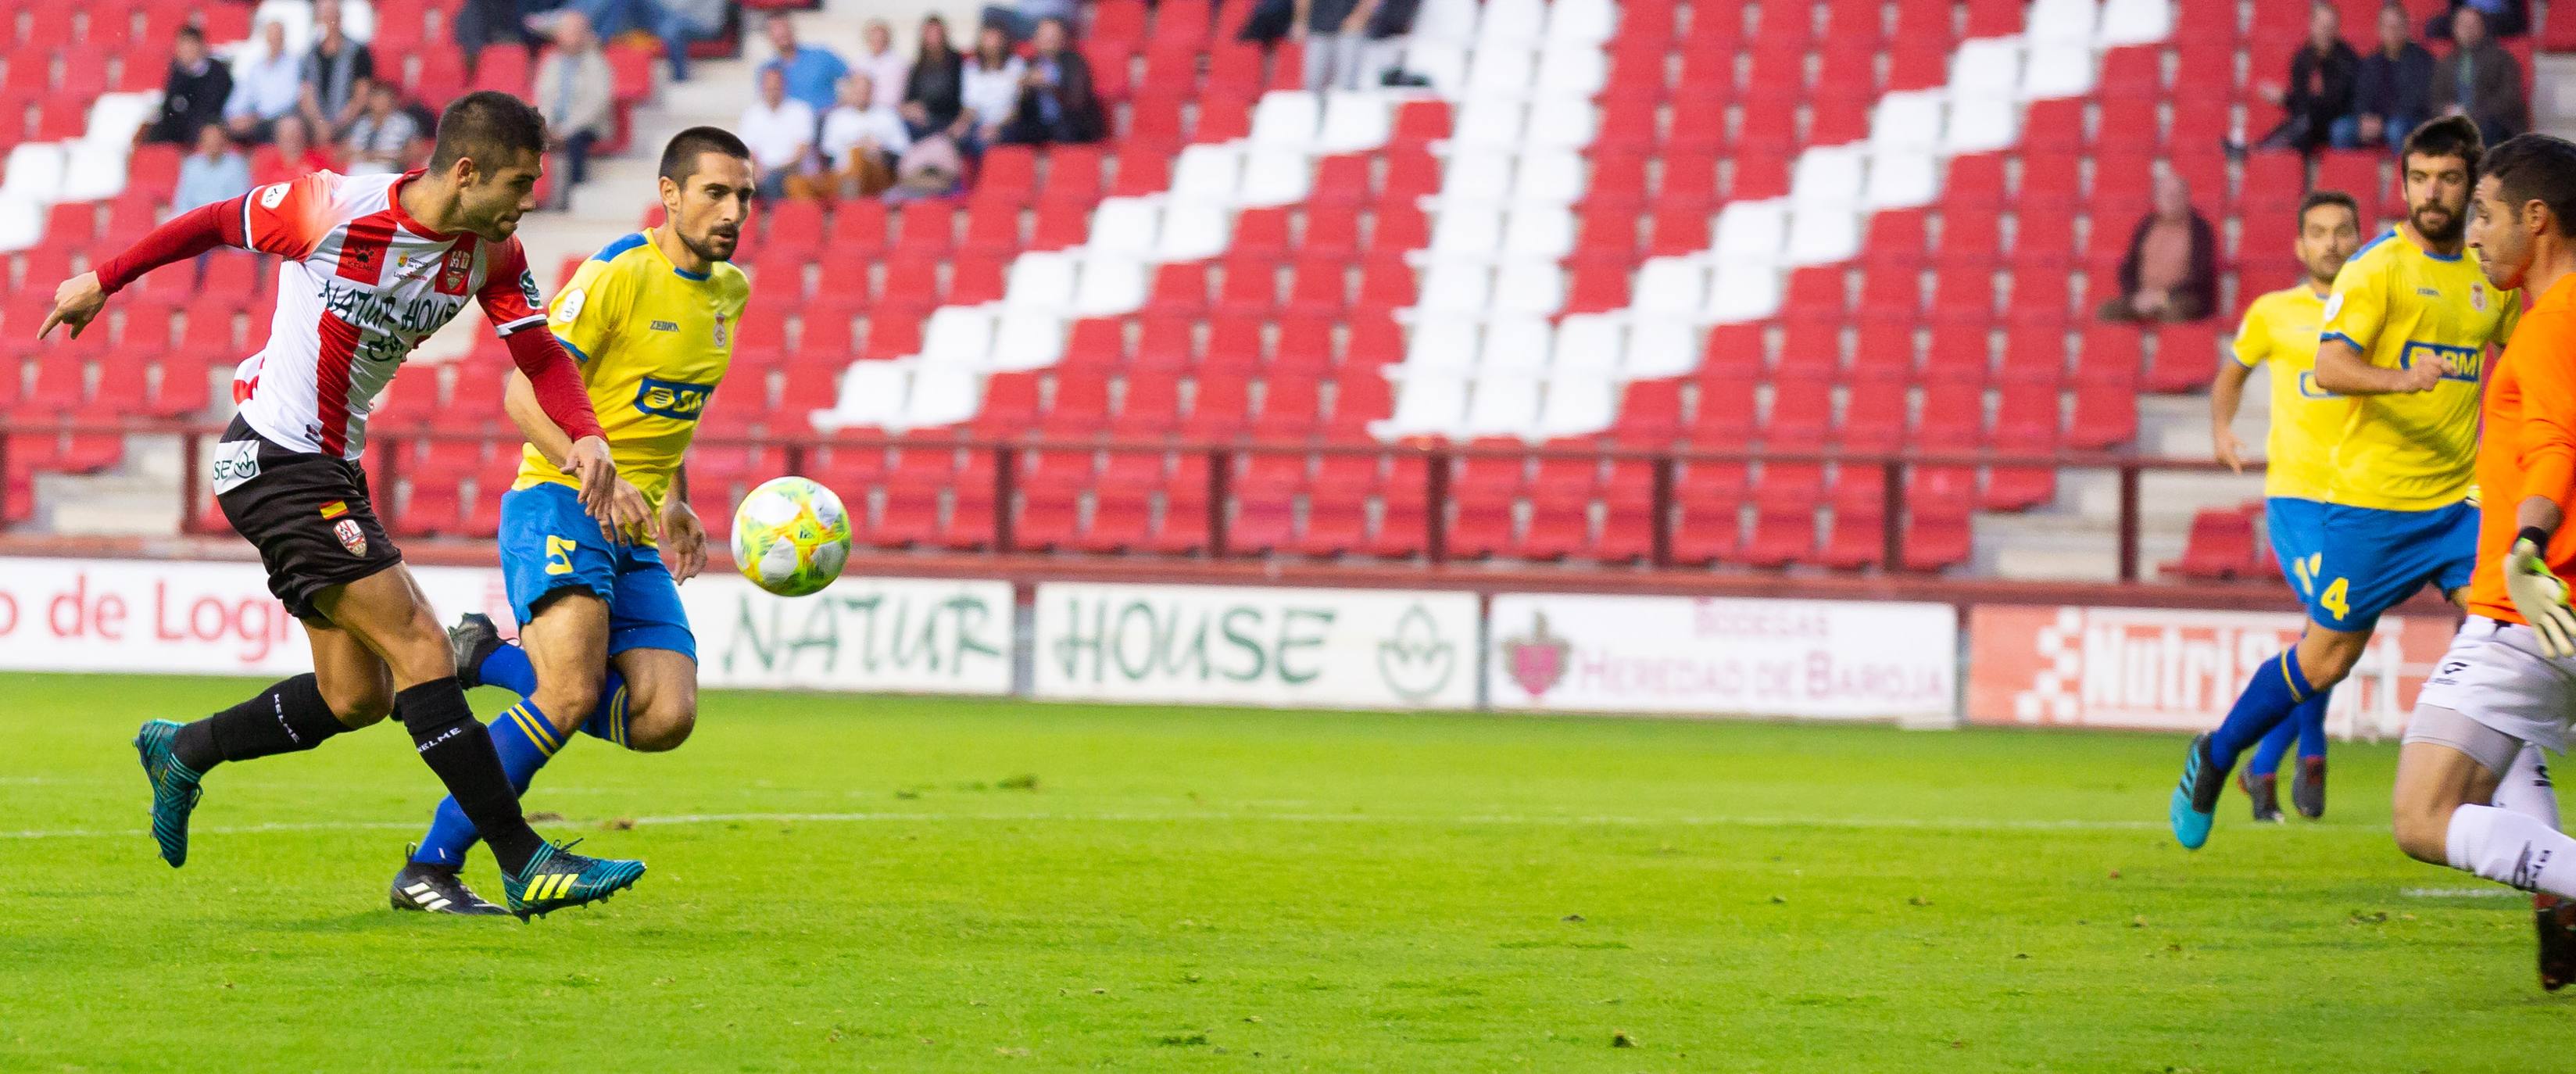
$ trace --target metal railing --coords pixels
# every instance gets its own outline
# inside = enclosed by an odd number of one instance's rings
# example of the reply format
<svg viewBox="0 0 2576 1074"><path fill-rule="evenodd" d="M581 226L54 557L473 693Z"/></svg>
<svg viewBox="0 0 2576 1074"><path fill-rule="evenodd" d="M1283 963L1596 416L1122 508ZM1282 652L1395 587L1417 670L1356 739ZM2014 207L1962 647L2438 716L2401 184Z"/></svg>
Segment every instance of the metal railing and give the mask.
<svg viewBox="0 0 2576 1074"><path fill-rule="evenodd" d="M836 435L696 438L699 448L759 448L780 452L782 473L807 473L815 451L914 450L989 454L994 508L989 552L1019 552L1015 521L1023 452L1072 452L1201 457L1205 462L1206 555L1232 555L1228 531L1236 460L1262 455L1417 458L1423 461L1423 555L1434 565L1451 560L1449 510L1453 463L1480 458L1644 462L1650 467L1648 563L1656 567L1673 567L1675 526L1682 499L1679 477L1684 464L1825 464L1878 469L1881 484L1879 570L1903 570L1910 475L1914 468L2040 468L2115 472L2118 481L2117 536L2118 578L2125 583L2139 580L2143 476L2149 473L2227 473L2229 468L2210 460L2150 457L2123 452L1874 451L1759 447L1670 449L1539 447L1322 441L933 436L844 432ZM181 441L182 532L201 533L200 513L205 501L202 452L223 426L201 422L140 419L113 423L0 421L0 434L170 435ZM518 444L520 435L505 426L466 430L372 429L368 449L377 490L379 517L389 529L399 525L397 502L406 445L422 441ZM11 474L10 436L0 435L0 484ZM2245 471L2259 475L2262 463L2254 462Z"/></svg>

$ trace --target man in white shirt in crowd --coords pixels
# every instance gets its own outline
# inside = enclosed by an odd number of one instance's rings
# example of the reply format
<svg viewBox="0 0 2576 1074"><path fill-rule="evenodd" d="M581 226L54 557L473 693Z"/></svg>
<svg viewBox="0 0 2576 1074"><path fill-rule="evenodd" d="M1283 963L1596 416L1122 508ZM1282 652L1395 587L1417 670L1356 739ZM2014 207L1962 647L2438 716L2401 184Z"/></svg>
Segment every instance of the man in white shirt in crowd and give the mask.
<svg viewBox="0 0 2576 1074"><path fill-rule="evenodd" d="M777 67L767 67L758 73L759 97L744 113L736 131L751 151L757 178L757 190L762 198L784 197L790 180L802 171L814 142L817 123L813 110L803 102L786 96L784 75Z"/></svg>
<svg viewBox="0 0 2576 1074"><path fill-rule="evenodd" d="M823 158L823 171L811 177L799 176L790 186L799 197L818 197L827 200L874 196L894 183L896 162L912 142L901 116L894 106L876 103L869 75L857 70L842 79L835 107L823 118L819 143Z"/></svg>
<svg viewBox="0 0 2576 1074"><path fill-rule="evenodd" d="M851 66L855 70L866 74L872 86L871 105L892 108L901 105L911 68L911 61L893 48L890 24L885 19L868 20L863 32L864 50Z"/></svg>
<svg viewBox="0 0 2576 1074"><path fill-rule="evenodd" d="M303 100L302 60L288 51L283 24L274 20L262 23L253 56L236 65L233 88L224 108L225 121L239 141L265 144L271 137L276 120L297 110Z"/></svg>

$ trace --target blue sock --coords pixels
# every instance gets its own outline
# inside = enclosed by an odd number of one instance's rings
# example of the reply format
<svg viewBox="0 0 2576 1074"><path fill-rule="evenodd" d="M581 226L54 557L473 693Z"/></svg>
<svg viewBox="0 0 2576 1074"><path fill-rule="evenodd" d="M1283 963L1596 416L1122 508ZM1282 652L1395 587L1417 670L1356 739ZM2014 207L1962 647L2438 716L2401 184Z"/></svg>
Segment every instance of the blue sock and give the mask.
<svg viewBox="0 0 2576 1074"><path fill-rule="evenodd" d="M2247 763L2246 770L2252 777L2277 773L2281 759L2291 748L2299 733L2299 722L2295 717L2282 722L2262 738Z"/></svg>
<svg viewBox="0 0 2576 1074"><path fill-rule="evenodd" d="M602 681L597 708L579 728L581 732L623 747L627 745L627 694L625 680L620 672L611 667Z"/></svg>
<svg viewBox="0 0 2576 1074"><path fill-rule="evenodd" d="M2293 648L2260 665L2218 729L2213 732L2208 742L2206 759L2222 772L2232 771L2239 756L2287 719L2294 708L2316 695L2300 668Z"/></svg>
<svg viewBox="0 0 2576 1074"><path fill-rule="evenodd" d="M495 718L489 726L490 738L513 788L523 795L535 774L562 744L561 735L532 702L522 701ZM479 838L479 833L452 796L437 805L431 825L410 859L416 862L453 867L462 866L465 854Z"/></svg>
<svg viewBox="0 0 2576 1074"><path fill-rule="evenodd" d="M504 688L523 697L532 694L536 688L536 678L532 664L524 649L517 645L501 644L486 656L477 670L477 677L482 685Z"/></svg>
<svg viewBox="0 0 2576 1074"><path fill-rule="evenodd" d="M2298 726L2298 757L2303 761L2312 758L2323 758L2327 751L2327 737L2324 726L2328 700L2332 697L2333 688L2329 687L2294 711L2291 722Z"/></svg>

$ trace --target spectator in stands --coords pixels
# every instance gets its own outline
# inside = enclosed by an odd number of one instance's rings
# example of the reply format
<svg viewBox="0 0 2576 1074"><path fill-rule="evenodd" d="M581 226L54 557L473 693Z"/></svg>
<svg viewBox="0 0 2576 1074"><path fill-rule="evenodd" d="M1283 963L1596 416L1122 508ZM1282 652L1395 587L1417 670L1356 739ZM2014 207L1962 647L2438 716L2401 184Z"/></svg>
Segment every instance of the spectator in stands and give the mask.
<svg viewBox="0 0 2576 1074"><path fill-rule="evenodd" d="M2529 25L2528 0L2450 0L2447 9L2430 17L2427 21L2425 31L2427 37L2436 40L2455 40L2454 19L2458 11L2465 9L2479 11L2484 21L2483 28L2488 35L2495 37L2515 37L2527 32Z"/></svg>
<svg viewBox="0 0 2576 1074"><path fill-rule="evenodd" d="M890 25L882 18L868 20L863 31L864 52L854 66L868 75L874 94L871 104L895 109L903 102L911 67L910 61L894 49Z"/></svg>
<svg viewBox="0 0 2576 1074"><path fill-rule="evenodd" d="M199 126L196 151L183 158L171 208L174 215L208 204L240 196L252 188L249 162L221 124L209 123Z"/></svg>
<svg viewBox="0 0 2576 1074"><path fill-rule="evenodd" d="M562 8L563 14L579 14L588 21L593 39L612 40L631 32L646 32L659 39L675 82L687 81L689 45L713 37L723 30L727 14L727 0L572 0ZM544 20L531 19L550 37L557 32L560 14Z"/></svg>
<svg viewBox="0 0 2576 1074"><path fill-rule="evenodd" d="M1001 28L1013 43L1033 39L1039 22L1052 18L1069 23L1079 14L1076 0L1015 0L1011 5L987 4L981 11L981 26Z"/></svg>
<svg viewBox="0 0 2576 1074"><path fill-rule="evenodd" d="M261 24L256 52L241 67L224 108L225 119L237 140L253 143L267 143L278 120L294 113L302 101L301 59L288 53L282 24L273 20Z"/></svg>
<svg viewBox="0 0 2576 1074"><path fill-rule="evenodd" d="M167 71L159 115L142 133L145 142L186 145L200 145L199 129L209 124L220 124L233 86L229 66L210 57L201 31L193 25L183 25L176 33L174 55Z"/></svg>
<svg viewBox="0 0 2576 1074"><path fill-rule="evenodd" d="M1005 125L1011 121L1021 94L1028 64L1012 53L1010 39L1001 27L986 22L979 30L975 51L966 58L961 95L962 104L972 116L971 139L989 145L1001 141Z"/></svg>
<svg viewBox="0 0 2576 1074"><path fill-rule="evenodd" d="M2441 115L2465 115L2476 123L2486 144L2494 145L2529 128L2521 69L2515 57L2487 34L2483 13L2476 7L2462 7L2453 13L2454 51L2436 62L2431 81L2431 99Z"/></svg>
<svg viewBox="0 0 2576 1074"><path fill-rule="evenodd" d="M529 39L524 23L528 11L521 0L463 0L452 21L455 41L467 57L474 57L489 44L527 44Z"/></svg>
<svg viewBox="0 0 2576 1074"><path fill-rule="evenodd" d="M279 118L272 126L272 143L254 155L254 182L260 185L286 182L314 172L335 169L335 162L325 150L314 142L302 117L290 114Z"/></svg>
<svg viewBox="0 0 2576 1074"><path fill-rule="evenodd" d="M556 188L566 192L586 180L588 158L593 146L612 129L613 75L587 17L578 11L568 11L554 24L555 49L546 56L536 72L533 101L546 121L548 131L562 157L568 182Z"/></svg>
<svg viewBox="0 0 2576 1074"><path fill-rule="evenodd" d="M2401 147L2406 135L2431 115L2429 91L2434 63L2433 55L2409 38L2409 20L2403 7L2392 3L2382 9L2378 17L2378 46L2362 60L2356 79L2354 113L2336 124L2332 142L2339 148L2386 147L2393 151Z"/></svg>
<svg viewBox="0 0 2576 1074"><path fill-rule="evenodd" d="M369 49L344 35L339 0L317 0L313 9L316 42L301 64L299 110L313 133L324 140L336 140L366 107L367 89L374 79L374 61Z"/></svg>
<svg viewBox="0 0 2576 1074"><path fill-rule="evenodd" d="M817 126L815 114L808 105L786 93L784 72L775 66L762 68L758 73L759 99L744 112L736 132L752 152L759 194L766 199L786 196L790 179L805 171Z"/></svg>
<svg viewBox="0 0 2576 1074"><path fill-rule="evenodd" d="M900 110L915 141L937 132L953 132L963 111L963 59L949 41L945 20L935 14L925 17L919 27L918 49L909 73Z"/></svg>
<svg viewBox="0 0 2576 1074"><path fill-rule="evenodd" d="M381 81L371 84L366 110L351 124L340 143L347 159L346 170L349 174L374 174L403 171L423 159L419 144L425 129L414 114L404 106L399 89L392 82Z"/></svg>
<svg viewBox="0 0 2576 1074"><path fill-rule="evenodd" d="M1003 132L1003 141L1021 144L1086 143L1100 140L1106 131L1103 114L1086 58L1070 47L1069 32L1063 19L1047 18L1038 21L1032 40L1033 50L1023 77L1021 94L1013 116Z"/></svg>
<svg viewBox="0 0 2576 1074"><path fill-rule="evenodd" d="M1297 0L1290 33L1304 40L1305 86L1310 91L1358 89L1362 82L1368 30L1379 0Z"/></svg>
<svg viewBox="0 0 2576 1074"><path fill-rule="evenodd" d="M819 144L824 164L819 172L791 183L796 196L831 200L877 196L895 183L897 162L913 143L901 117L893 106L876 103L870 77L863 71L855 71L842 81L838 103L822 120Z"/></svg>
<svg viewBox="0 0 2576 1074"><path fill-rule="evenodd" d="M2354 89L2361 58L2340 36L2340 12L2332 4L2319 2L2311 7L2310 34L2291 59L2289 81L2286 87L2265 86L2263 96L2287 110L2285 119L2259 142L2259 148L2313 151L2326 145L2334 126L2353 111Z"/></svg>
<svg viewBox="0 0 2576 1074"><path fill-rule="evenodd" d="M2097 311L2101 319L2119 322L2184 322L2210 317L2217 305L2216 233L2212 225L2192 206L2187 185L2178 173L2160 168L2155 181L2155 206L2136 228L2119 271L2120 292L2104 301Z"/></svg>
<svg viewBox="0 0 2576 1074"><path fill-rule="evenodd" d="M807 105L810 112L817 114L834 106L838 85L851 69L837 54L817 46L799 45L793 25L782 13L773 12L767 20L765 30L777 56L762 67L762 71L778 70L783 77L787 95Z"/></svg>

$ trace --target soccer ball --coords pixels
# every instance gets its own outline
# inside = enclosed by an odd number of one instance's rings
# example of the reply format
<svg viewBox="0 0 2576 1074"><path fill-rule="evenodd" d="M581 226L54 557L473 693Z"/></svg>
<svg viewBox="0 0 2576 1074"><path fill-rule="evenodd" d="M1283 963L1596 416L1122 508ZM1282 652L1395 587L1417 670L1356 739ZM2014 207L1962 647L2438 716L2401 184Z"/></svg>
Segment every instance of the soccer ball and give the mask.
<svg viewBox="0 0 2576 1074"><path fill-rule="evenodd" d="M738 507L733 524L733 555L742 574L766 591L783 596L802 596L820 591L837 578L847 561L852 537L848 517L839 498L825 486L804 477L788 476L772 479L755 488Z"/></svg>

